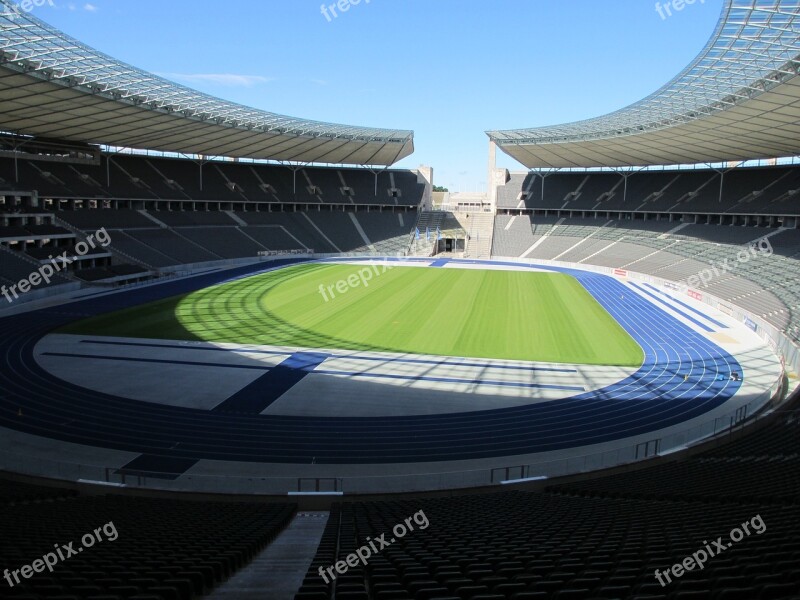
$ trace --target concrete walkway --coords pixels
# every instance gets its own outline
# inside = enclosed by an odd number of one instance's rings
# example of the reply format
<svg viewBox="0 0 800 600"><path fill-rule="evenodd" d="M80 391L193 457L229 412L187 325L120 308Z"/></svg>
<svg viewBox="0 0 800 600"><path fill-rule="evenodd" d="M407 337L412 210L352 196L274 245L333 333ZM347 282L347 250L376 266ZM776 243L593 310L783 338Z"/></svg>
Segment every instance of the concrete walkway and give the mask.
<svg viewBox="0 0 800 600"><path fill-rule="evenodd" d="M206 597L212 600L263 600L267 597L271 600L292 600L299 589L316 552L329 517L329 512L299 512L286 529L246 567L232 577Z"/></svg>

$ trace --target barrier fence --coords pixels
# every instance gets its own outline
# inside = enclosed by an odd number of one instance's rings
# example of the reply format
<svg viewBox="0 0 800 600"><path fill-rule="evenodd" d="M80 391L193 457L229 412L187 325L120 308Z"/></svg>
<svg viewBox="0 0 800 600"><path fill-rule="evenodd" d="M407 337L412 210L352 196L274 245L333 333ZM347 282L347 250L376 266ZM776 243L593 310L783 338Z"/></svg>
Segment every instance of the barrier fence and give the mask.
<svg viewBox="0 0 800 600"><path fill-rule="evenodd" d="M657 438L645 436L623 441L616 447L537 462L534 455L529 462L518 459L513 463L498 461L496 465L468 470L444 471L419 471L396 475L368 475L334 476L325 471L325 465L281 465L286 470L297 470L297 476L272 476L275 465L263 465L263 475L211 474L196 473L172 474L123 469L103 464L74 463L9 452L0 452L0 470L115 487L158 489L176 491L242 494L281 495L300 492L322 493L369 494L400 492L415 492L488 486L571 475L640 462L675 452L722 434L728 435L748 424L757 422L767 415L760 410L773 401L779 401L780 384L764 396L686 428L682 428ZM259 470L251 464L250 470Z"/></svg>

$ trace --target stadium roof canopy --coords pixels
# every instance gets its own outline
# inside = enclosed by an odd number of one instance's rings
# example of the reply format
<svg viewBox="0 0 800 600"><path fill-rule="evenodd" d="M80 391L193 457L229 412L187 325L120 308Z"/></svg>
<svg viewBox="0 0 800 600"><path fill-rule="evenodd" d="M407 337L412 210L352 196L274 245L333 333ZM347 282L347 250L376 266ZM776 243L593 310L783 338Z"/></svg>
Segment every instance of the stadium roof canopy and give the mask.
<svg viewBox="0 0 800 600"><path fill-rule="evenodd" d="M653 94L628 107L604 116L558 126L486 132L502 150L529 168L610 167L710 163L800 155L800 0L725 0L720 20L710 40L697 58L675 78Z"/></svg>
<svg viewBox="0 0 800 600"><path fill-rule="evenodd" d="M413 131L341 125L307 120L272 113L229 102L194 90L128 65L89 47L16 7L10 0L0 0L0 130L18 134L113 146L201 155L308 162L373 165L390 165L413 152Z"/></svg>

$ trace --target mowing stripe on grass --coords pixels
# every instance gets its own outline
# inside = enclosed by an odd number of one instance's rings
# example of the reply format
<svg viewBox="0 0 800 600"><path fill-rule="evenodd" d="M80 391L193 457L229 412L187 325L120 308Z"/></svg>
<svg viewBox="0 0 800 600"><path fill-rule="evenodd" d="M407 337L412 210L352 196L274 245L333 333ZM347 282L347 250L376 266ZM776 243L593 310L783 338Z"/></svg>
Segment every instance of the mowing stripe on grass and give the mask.
<svg viewBox="0 0 800 600"><path fill-rule="evenodd" d="M312 349L346 350L575 364L640 366L644 351L572 275L542 272L396 267L374 276L368 283L336 285L357 279L361 266L329 263L300 265L203 289L191 294L80 322L61 331L65 333L281 346Z"/></svg>

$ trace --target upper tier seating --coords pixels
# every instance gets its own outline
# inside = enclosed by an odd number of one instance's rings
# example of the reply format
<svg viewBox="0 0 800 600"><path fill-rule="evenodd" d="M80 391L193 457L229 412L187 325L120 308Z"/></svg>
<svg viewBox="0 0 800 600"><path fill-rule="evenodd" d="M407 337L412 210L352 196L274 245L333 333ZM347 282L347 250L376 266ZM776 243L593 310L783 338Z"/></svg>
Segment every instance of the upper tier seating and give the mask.
<svg viewBox="0 0 800 600"><path fill-rule="evenodd" d="M197 162L189 160L117 154L103 156L101 165L72 164L19 159L19 181L15 180L14 159L0 157L0 190L38 191L41 198L70 198L101 201L109 199L162 200L261 203L354 204L419 206L426 186L417 180L417 175L409 171L397 170L382 171L377 176L369 170L314 167L298 168L295 173L289 168L279 165L220 162L207 162L202 165L202 188L200 182L201 168Z"/></svg>
<svg viewBox="0 0 800 600"><path fill-rule="evenodd" d="M506 185L498 187L497 207L501 209L542 209L696 213L717 213L800 214L800 166L775 166L771 167L745 167L726 172L722 184L722 195L720 199L720 172L709 169L657 171L651 170L627 174L627 184L622 174L603 172L572 172L541 175L513 173Z"/></svg>

